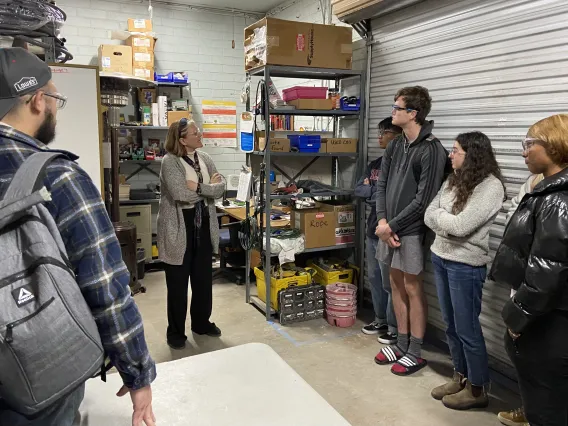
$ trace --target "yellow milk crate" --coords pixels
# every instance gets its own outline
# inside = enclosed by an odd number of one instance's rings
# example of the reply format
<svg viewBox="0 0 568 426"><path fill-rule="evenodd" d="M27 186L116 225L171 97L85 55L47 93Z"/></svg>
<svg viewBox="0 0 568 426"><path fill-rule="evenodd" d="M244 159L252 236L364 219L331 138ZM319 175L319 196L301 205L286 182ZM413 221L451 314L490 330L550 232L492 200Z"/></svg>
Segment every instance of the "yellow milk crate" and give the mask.
<svg viewBox="0 0 568 426"><path fill-rule="evenodd" d="M311 279L309 274L302 275L297 275L290 277L278 279L271 276L271 304L272 308L279 311L278 294L280 290L295 286L305 286L311 283ZM263 270L255 267L254 272L256 277L256 281L258 296L262 301L266 303L266 291L265 274Z"/></svg>
<svg viewBox="0 0 568 426"><path fill-rule="evenodd" d="M312 261L308 261L309 267L313 267L318 273L314 276L314 281L317 283L325 286L337 283L353 283L354 269L342 266L341 266L334 270L329 271L316 262ZM343 265L346 263L344 261L329 259L327 264L335 264Z"/></svg>

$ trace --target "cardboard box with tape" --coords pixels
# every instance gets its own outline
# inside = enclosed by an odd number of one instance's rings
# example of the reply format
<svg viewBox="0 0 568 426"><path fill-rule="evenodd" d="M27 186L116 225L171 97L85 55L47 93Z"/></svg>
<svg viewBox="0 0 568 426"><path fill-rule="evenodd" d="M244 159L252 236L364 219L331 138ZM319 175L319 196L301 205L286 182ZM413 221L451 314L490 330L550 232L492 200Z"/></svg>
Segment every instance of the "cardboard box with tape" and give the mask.
<svg viewBox="0 0 568 426"><path fill-rule="evenodd" d="M101 71L123 73L128 75L132 75L132 69L133 71L132 62L133 59L132 54L132 49L130 46L116 45L100 45L98 53L99 59L99 66Z"/></svg>
<svg viewBox="0 0 568 426"><path fill-rule="evenodd" d="M167 125L170 126L175 122L176 122L184 118L191 119L192 115L190 111L168 111L167 114Z"/></svg>
<svg viewBox="0 0 568 426"><path fill-rule="evenodd" d="M274 133L270 133L270 146L271 152L291 152L291 144L289 138L277 138ZM256 133L255 150L260 151L265 150L266 144L265 132L261 131Z"/></svg>
<svg viewBox="0 0 568 426"><path fill-rule="evenodd" d="M128 31L136 33L152 33L153 29L152 21L147 19L135 19L131 18L133 19L128 19Z"/></svg>
<svg viewBox="0 0 568 426"><path fill-rule="evenodd" d="M326 152L331 153L356 153L357 151L358 140L353 138L324 138L321 142L326 144Z"/></svg>
<svg viewBox="0 0 568 426"><path fill-rule="evenodd" d="M348 27L316 24L270 18L265 18L245 29L245 69L248 70L266 65L281 65L326 68L352 69L352 29Z"/></svg>
<svg viewBox="0 0 568 426"><path fill-rule="evenodd" d="M155 41L154 37L145 35L133 35L127 39L126 44L131 47L134 53L138 52L147 53L154 53Z"/></svg>
<svg viewBox="0 0 568 426"><path fill-rule="evenodd" d="M332 211L322 211L315 209L311 210L293 211L290 216L291 218L291 227L298 229L304 234L305 240L305 248L308 249L312 248L329 247L336 245L335 225L336 223L335 213Z"/></svg>

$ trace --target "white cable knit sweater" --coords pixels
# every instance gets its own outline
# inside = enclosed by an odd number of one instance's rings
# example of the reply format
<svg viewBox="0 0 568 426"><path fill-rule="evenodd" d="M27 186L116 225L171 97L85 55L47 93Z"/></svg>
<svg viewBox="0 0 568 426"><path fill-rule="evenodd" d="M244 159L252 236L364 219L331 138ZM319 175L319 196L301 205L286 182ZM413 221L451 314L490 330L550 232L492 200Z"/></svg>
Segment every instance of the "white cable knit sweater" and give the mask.
<svg viewBox="0 0 568 426"><path fill-rule="evenodd" d="M490 262L489 249L489 231L494 220L502 206L504 198L504 189L500 180L493 176L489 176L476 187L471 195L462 212L456 215L451 214L455 198L455 192L447 189L448 184L447 179L425 213L425 224L437 234L431 249L433 253L446 260L463 263L473 266L483 266Z"/></svg>

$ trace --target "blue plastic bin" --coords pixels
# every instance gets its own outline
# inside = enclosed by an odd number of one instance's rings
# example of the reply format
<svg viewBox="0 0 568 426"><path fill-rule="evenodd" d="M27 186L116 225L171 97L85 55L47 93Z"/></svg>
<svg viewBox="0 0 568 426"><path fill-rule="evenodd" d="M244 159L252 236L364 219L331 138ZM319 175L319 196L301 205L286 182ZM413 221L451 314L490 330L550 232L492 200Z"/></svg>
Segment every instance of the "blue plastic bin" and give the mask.
<svg viewBox="0 0 568 426"><path fill-rule="evenodd" d="M155 73L155 80L156 82L171 83L174 81L174 73L172 72L165 74L159 74Z"/></svg>
<svg viewBox="0 0 568 426"><path fill-rule="evenodd" d="M291 143L291 147L296 148L301 152L306 152L315 153L319 152L321 145L321 135L288 135L287 137Z"/></svg>

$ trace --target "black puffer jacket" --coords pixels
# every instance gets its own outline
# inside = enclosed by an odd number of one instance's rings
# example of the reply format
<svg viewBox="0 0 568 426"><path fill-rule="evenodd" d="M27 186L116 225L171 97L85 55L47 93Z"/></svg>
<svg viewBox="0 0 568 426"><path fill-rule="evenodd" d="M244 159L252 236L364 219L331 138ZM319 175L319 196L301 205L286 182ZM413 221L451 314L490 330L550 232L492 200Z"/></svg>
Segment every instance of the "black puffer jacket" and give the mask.
<svg viewBox="0 0 568 426"><path fill-rule="evenodd" d="M544 180L537 185L532 193L525 195L507 226L503 240L498 250L489 275L496 282L508 285L518 291L505 305L501 314L506 324L513 332L520 333L531 323L544 315L556 310L568 311L568 168L561 172Z"/></svg>

